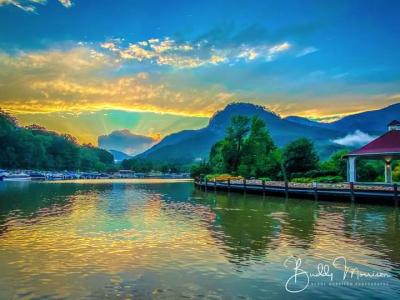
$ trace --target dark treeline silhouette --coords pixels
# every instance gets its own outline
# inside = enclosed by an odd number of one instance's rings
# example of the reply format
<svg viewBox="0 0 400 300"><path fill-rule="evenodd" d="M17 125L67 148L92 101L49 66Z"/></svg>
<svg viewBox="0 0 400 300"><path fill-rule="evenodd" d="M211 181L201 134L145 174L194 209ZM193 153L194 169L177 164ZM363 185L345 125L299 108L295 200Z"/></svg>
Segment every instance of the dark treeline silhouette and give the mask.
<svg viewBox="0 0 400 300"><path fill-rule="evenodd" d="M0 109L0 167L10 169L60 170L101 171L106 171L114 168L113 156L108 152L90 145L79 145L73 136L66 134L60 134L47 130L39 125L32 125L25 127L19 126L15 118L9 114Z"/></svg>

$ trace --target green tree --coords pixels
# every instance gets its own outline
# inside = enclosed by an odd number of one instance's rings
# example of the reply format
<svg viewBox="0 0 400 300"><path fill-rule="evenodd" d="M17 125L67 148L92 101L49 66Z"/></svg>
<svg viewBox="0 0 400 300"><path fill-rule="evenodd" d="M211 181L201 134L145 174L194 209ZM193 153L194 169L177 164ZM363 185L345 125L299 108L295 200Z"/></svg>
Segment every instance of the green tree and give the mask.
<svg viewBox="0 0 400 300"><path fill-rule="evenodd" d="M288 176L290 178L292 173L304 173L308 171L314 170L318 168L319 158L315 150L313 143L309 140L305 138L301 138L291 142L284 148L283 153L283 165Z"/></svg>
<svg viewBox="0 0 400 300"><path fill-rule="evenodd" d="M112 155L106 151L92 146L80 146L72 135L64 134L59 134L49 131L42 127L37 125L32 125L25 127L18 126L15 118L1 110L0 111L0 167L11 168L37 169L56 170L75 170L79 169L86 170L103 170L114 165Z"/></svg>
<svg viewBox="0 0 400 300"><path fill-rule="evenodd" d="M206 162L207 161L203 161L198 164L194 165L193 165L190 171L190 176L194 178L197 177L201 177L205 175L209 174L213 172L213 168L211 167L210 163Z"/></svg>
<svg viewBox="0 0 400 300"><path fill-rule="evenodd" d="M346 159L343 159L343 156L347 154L349 151L345 149L336 152L330 156L328 160L322 163L321 164L321 170L326 171L331 171L344 178L346 178L347 170L347 163Z"/></svg>
<svg viewBox="0 0 400 300"><path fill-rule="evenodd" d="M224 141L221 149L224 160L224 164L226 169L229 173L236 174L239 166L243 148L244 141L246 136L249 132L250 128L250 118L246 116L237 115L232 117L230 125L227 130L227 135Z"/></svg>
<svg viewBox="0 0 400 300"><path fill-rule="evenodd" d="M211 172L214 173L220 173L229 172L229 167L225 165L225 161L222 150L224 146L225 141L223 140L222 140L213 145L211 149L209 157L210 157L209 162L209 166L213 169L209 172L205 173L206 174Z"/></svg>
<svg viewBox="0 0 400 300"><path fill-rule="evenodd" d="M276 148L266 128L265 122L257 117L253 117L251 121L250 133L244 143L239 167L238 174L245 177L261 177L270 175L279 166L272 153Z"/></svg>

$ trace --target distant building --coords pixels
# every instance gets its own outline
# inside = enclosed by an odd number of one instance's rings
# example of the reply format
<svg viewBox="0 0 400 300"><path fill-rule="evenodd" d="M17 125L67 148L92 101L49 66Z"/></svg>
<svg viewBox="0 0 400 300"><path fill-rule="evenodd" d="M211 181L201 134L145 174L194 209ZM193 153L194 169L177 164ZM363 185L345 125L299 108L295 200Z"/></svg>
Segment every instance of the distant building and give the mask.
<svg viewBox="0 0 400 300"><path fill-rule="evenodd" d="M115 174L114 175L115 177L122 178L134 178L135 176L135 172L131 170L120 170Z"/></svg>

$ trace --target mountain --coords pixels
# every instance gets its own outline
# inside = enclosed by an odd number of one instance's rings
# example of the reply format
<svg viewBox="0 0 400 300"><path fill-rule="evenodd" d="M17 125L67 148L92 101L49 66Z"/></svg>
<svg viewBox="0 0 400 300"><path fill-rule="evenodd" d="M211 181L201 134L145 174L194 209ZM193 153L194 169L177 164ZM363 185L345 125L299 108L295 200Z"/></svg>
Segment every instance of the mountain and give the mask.
<svg viewBox="0 0 400 300"><path fill-rule="evenodd" d="M102 148L108 150L112 150L121 152L126 153L130 155L134 155L142 152L146 150L152 146L157 141L153 138L148 136L140 135L132 133L127 129L113 131L109 135L98 136L98 145Z"/></svg>
<svg viewBox="0 0 400 300"><path fill-rule="evenodd" d="M304 125L315 127L325 128L329 128L329 124L327 123L318 122L307 118L296 116L289 116L284 119L286 120L295 123L299 124Z"/></svg>
<svg viewBox="0 0 400 300"><path fill-rule="evenodd" d="M157 144L148 150L136 156L136 158L147 159L158 161L165 161L179 163L190 163L199 158L206 158L213 144L220 140L225 136L226 130L229 125L231 118L236 115L257 116L264 120L271 135L274 141L278 146L282 146L295 139L302 137L306 137L312 139L315 143L322 157L342 147L329 141L341 137L341 133L334 130L323 128L310 126L289 121L283 118L261 106L248 103L231 103L222 110L215 113L210 120L207 127L197 130L187 130L172 134L166 137Z"/></svg>
<svg viewBox="0 0 400 300"><path fill-rule="evenodd" d="M305 118L294 116L287 117L286 120L299 124L301 124L313 127L321 127L343 133L352 133L357 131L357 130L370 135L379 135L387 130L387 125L393 120L400 119L400 103L397 103L384 108L350 115L331 123L322 123L310 120Z"/></svg>
<svg viewBox="0 0 400 300"><path fill-rule="evenodd" d="M132 158L133 157L123 152L111 149L107 151L109 152L113 155L114 159L114 162L120 162L126 159Z"/></svg>
<svg viewBox="0 0 400 300"><path fill-rule="evenodd" d="M393 120L400 120L400 102L381 109L364 112L347 116L335 122L329 123L329 128L335 130L347 133L352 132L359 130L366 133L375 135L377 134L381 134L387 130L387 125Z"/></svg>

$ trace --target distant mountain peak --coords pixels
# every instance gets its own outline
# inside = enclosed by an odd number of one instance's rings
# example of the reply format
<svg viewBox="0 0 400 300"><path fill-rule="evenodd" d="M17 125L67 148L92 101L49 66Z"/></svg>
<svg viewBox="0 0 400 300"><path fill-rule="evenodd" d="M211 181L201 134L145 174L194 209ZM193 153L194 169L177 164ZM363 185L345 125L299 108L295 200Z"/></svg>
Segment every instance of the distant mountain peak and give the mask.
<svg viewBox="0 0 400 300"><path fill-rule="evenodd" d="M251 103L243 102L234 102L229 104L223 109L216 112L214 114L210 119L209 124L210 127L215 128L225 127L227 123L229 123L232 116L237 115L241 115L254 116L259 115L268 116L272 119L280 119L279 115L273 112L264 106L259 105Z"/></svg>

